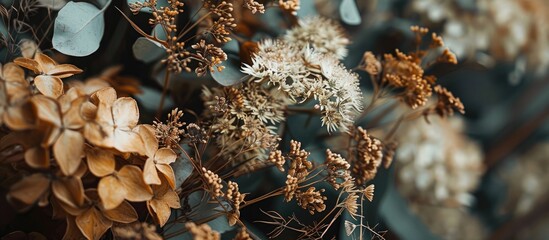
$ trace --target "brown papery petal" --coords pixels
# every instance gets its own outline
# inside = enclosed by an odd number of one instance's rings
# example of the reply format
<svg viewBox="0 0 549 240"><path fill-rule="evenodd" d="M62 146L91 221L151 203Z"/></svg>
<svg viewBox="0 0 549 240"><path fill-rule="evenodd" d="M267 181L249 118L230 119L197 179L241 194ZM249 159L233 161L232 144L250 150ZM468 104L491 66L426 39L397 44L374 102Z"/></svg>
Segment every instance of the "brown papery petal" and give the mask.
<svg viewBox="0 0 549 240"><path fill-rule="evenodd" d="M54 156L58 163L60 168L63 173L68 176L73 174L77 170L80 165L83 152L84 148L84 138L81 133L73 130L65 129L61 134L55 143L53 147Z"/></svg>
<svg viewBox="0 0 549 240"><path fill-rule="evenodd" d="M179 208L181 207L180 203L180 199L176 192L172 190L168 190L162 197L161 199L170 207L173 208Z"/></svg>
<svg viewBox="0 0 549 240"><path fill-rule="evenodd" d="M171 166L166 164L156 164L156 168L163 174L168 183L171 188L171 189L175 189L175 175Z"/></svg>
<svg viewBox="0 0 549 240"><path fill-rule="evenodd" d="M100 102L105 104L112 105L117 98L117 95L115 89L111 87L107 87L100 90L94 93L90 98L93 104L99 105Z"/></svg>
<svg viewBox="0 0 549 240"><path fill-rule="evenodd" d="M103 206L107 210L116 208L118 206L123 202L126 195L126 189L122 182L117 178L113 176L108 176L102 178L99 182L97 191L101 200L102 200Z"/></svg>
<svg viewBox="0 0 549 240"><path fill-rule="evenodd" d="M138 215L134 208L126 201L124 201L117 207L111 210L104 210L103 212L105 216L106 217L111 220L116 222L125 223L130 223L135 221L138 219Z"/></svg>
<svg viewBox="0 0 549 240"><path fill-rule="evenodd" d="M8 192L9 196L14 198L28 205L35 203L48 189L50 184L50 180L40 173L37 173L32 175L24 177L23 179L13 185L12 186L9 193Z"/></svg>
<svg viewBox="0 0 549 240"><path fill-rule="evenodd" d="M84 189L82 183L80 179L75 177L64 178L58 179L52 182L52 190L55 197L60 201L72 207L76 208L83 205L84 201Z"/></svg>
<svg viewBox="0 0 549 240"><path fill-rule="evenodd" d="M81 73L83 71L82 70L75 66L70 64L62 64L56 66L52 69L46 72L46 74L50 75L54 75L60 78L64 78L69 77L75 74Z"/></svg>
<svg viewBox="0 0 549 240"><path fill-rule="evenodd" d="M130 130L123 130L116 128L114 131L113 142L114 140L114 148L122 152L136 152L138 153L143 151L144 147L143 141L142 140L140 136L136 133Z"/></svg>
<svg viewBox="0 0 549 240"><path fill-rule="evenodd" d="M147 202L149 209L153 211L151 213L155 219L160 226L161 228L166 223L169 218L171 214L171 210L169 206L164 202L159 200L152 200Z"/></svg>
<svg viewBox="0 0 549 240"><path fill-rule="evenodd" d="M69 240L80 239L84 238L84 237L77 225L75 221L75 217L73 216L67 216L66 219L67 225L64 236L63 235L63 240Z"/></svg>
<svg viewBox="0 0 549 240"><path fill-rule="evenodd" d="M102 177L110 174L114 172L115 168L115 161L113 153L109 152L109 151L97 148L91 148L86 151L87 155L87 160L89 169L94 175L98 177Z"/></svg>
<svg viewBox="0 0 549 240"><path fill-rule="evenodd" d="M50 165L50 159L48 150L47 150L39 146L37 147L30 148L26 150L24 155L25 159L25 162L30 166L34 168L48 168Z"/></svg>
<svg viewBox="0 0 549 240"><path fill-rule="evenodd" d="M82 105L86 100L85 97L84 97L76 99L72 102L71 106L63 115L63 122L65 127L68 128L73 129L77 129L82 128L85 124L86 123L82 115L80 110Z"/></svg>
<svg viewBox="0 0 549 240"><path fill-rule="evenodd" d="M21 106L15 107L10 107L6 109L8 110L4 113L3 120L4 122L10 129L19 131L29 129L35 126L35 121L34 110L30 102Z"/></svg>
<svg viewBox="0 0 549 240"><path fill-rule="evenodd" d="M63 93L63 83L59 77L53 76L43 75L39 75L35 77L34 81L35 85L39 92L46 96L56 98L62 95Z"/></svg>
<svg viewBox="0 0 549 240"><path fill-rule="evenodd" d="M136 126L138 122L139 118L139 111L137 103L134 98L127 97L123 97L116 100L113 105L112 110L113 115L116 126L122 126L132 128Z"/></svg>
<svg viewBox="0 0 549 240"><path fill-rule="evenodd" d="M6 63L2 68L2 73L0 73L2 79L7 82L17 82L19 83L25 81L24 76L24 70L20 67L13 63Z"/></svg>
<svg viewBox="0 0 549 240"><path fill-rule="evenodd" d="M143 178L143 174L141 170L136 166L125 165L119 172L118 176L121 182L124 186L126 193L126 199L130 201L140 202L145 201L151 199L153 195L150 186L146 184Z"/></svg>
<svg viewBox="0 0 549 240"><path fill-rule="evenodd" d="M42 120L52 124L58 127L62 127L62 122L60 114L60 110L59 106L55 100L51 98L45 96L39 95L35 95L31 100L34 105L37 112L38 118Z"/></svg>
<svg viewBox="0 0 549 240"><path fill-rule="evenodd" d="M103 128L98 124L94 122L90 122L84 126L84 130L83 132L86 139L87 140L93 144L97 146L109 148L112 148L114 144L113 141L113 128L112 126Z"/></svg>
<svg viewBox="0 0 549 240"><path fill-rule="evenodd" d="M50 71L52 69L56 67L57 63L52 59L48 56L42 53L37 53L36 55L35 53L34 59L38 64L41 71L41 72L46 73Z"/></svg>
<svg viewBox="0 0 549 240"><path fill-rule="evenodd" d="M157 163L168 164L174 163L177 158L177 154L171 149L167 148L162 148L157 151L155 155L155 159Z"/></svg>
<svg viewBox="0 0 549 240"><path fill-rule="evenodd" d="M159 178L158 174L154 161L150 158L146 160L143 170L143 174L144 180L147 184L155 185L159 185L162 183L160 178Z"/></svg>
<svg viewBox="0 0 549 240"><path fill-rule="evenodd" d="M93 207L81 215L76 217L76 223L78 227L84 236L88 239L99 240L103 235L112 225L112 221L106 218L99 210Z"/></svg>
<svg viewBox="0 0 549 240"><path fill-rule="evenodd" d="M154 155L158 149L158 141L155 135L155 131L152 127L151 125L141 124L143 125L138 125L135 130L141 137L144 143L145 151L145 155L151 158L155 156Z"/></svg>
<svg viewBox="0 0 549 240"><path fill-rule="evenodd" d="M17 58L12 62L22 67L26 68L32 71L36 74L37 74L41 73L41 69L40 71L39 66L38 62L37 62L32 59L25 58L21 57Z"/></svg>

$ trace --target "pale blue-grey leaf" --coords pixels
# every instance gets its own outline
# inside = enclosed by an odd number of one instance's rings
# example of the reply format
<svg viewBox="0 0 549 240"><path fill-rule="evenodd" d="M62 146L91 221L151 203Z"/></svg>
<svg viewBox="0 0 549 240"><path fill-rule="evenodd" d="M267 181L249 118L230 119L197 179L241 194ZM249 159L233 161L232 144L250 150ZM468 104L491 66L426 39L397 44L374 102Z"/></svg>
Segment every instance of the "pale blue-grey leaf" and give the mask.
<svg viewBox="0 0 549 240"><path fill-rule="evenodd" d="M246 80L246 75L240 71L241 65L240 67L240 62L237 57L232 57L229 55L228 59L219 65L226 67L221 72L217 71L217 70L211 73L212 78L221 85L225 86L229 86L237 84L242 82Z"/></svg>
<svg viewBox="0 0 549 240"><path fill-rule="evenodd" d="M149 87L141 86L142 93L134 96L144 109L151 111L155 111L158 107L158 105L161 99L162 95L160 91ZM171 109L174 105L174 103L172 99L168 97L166 97L164 105L163 110Z"/></svg>
<svg viewBox="0 0 549 240"><path fill-rule="evenodd" d="M134 43L132 47L133 53L135 58L146 63L152 62L160 58L166 54L166 49L159 43L148 39L144 37L139 37ZM152 31L152 35L162 40L166 40L167 38L166 33L159 23Z"/></svg>
<svg viewBox="0 0 549 240"><path fill-rule="evenodd" d="M350 25L359 25L361 22L361 17L356 4L355 0L343 0L339 8L340 16L343 22Z"/></svg>
<svg viewBox="0 0 549 240"><path fill-rule="evenodd" d="M54 48L64 54L74 56L86 56L91 54L98 49L104 32L104 19L103 14L108 5L110 4L111 0L107 0L100 10L99 8L89 3L83 2L68 2L59 12L55 21L53 38L52 42Z"/></svg>

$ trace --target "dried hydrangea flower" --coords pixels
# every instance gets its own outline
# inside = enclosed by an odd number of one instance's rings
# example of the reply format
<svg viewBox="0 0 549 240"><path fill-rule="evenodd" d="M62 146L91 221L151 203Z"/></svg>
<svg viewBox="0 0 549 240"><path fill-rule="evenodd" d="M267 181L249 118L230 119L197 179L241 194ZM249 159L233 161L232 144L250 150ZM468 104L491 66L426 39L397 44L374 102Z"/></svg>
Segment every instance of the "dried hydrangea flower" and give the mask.
<svg viewBox="0 0 549 240"><path fill-rule="evenodd" d="M476 187L483 172L482 155L479 146L461 133L463 122L458 119L448 119L434 118L428 123L421 119L405 123L398 130L397 138L399 145L395 162L399 185L399 189L406 197L434 204L441 204L447 206L462 206L471 204L473 200L471 193Z"/></svg>
<svg viewBox="0 0 549 240"><path fill-rule="evenodd" d="M284 37L285 41L303 47L311 46L316 52L327 55L329 54L334 55L339 59L344 59L347 55L347 45L349 45L350 41L345 35L342 27L333 20L327 18L316 16L310 17L300 18L297 26L287 31Z"/></svg>
<svg viewBox="0 0 549 240"><path fill-rule="evenodd" d="M345 132L353 122L354 118L362 108L362 97L359 85L358 76L345 68L334 56L324 55L308 47L303 48L299 46L279 40L265 40L258 45L258 51L253 58L253 65L244 65L242 72L252 76L258 81L264 81L287 94L289 100L295 103L301 103L312 98L318 102L315 107L323 113L321 119L323 124L330 131L340 130Z"/></svg>
<svg viewBox="0 0 549 240"><path fill-rule="evenodd" d="M158 185L162 184L160 173L167 181L171 189L175 189L175 174L170 164L176 161L178 155L171 149L166 147L160 148L159 142L155 135L155 129L150 125L141 125L137 127L136 132L140 135L143 140L145 148L144 149L144 155L148 157L143 167L143 175L146 183L152 185Z"/></svg>
<svg viewBox="0 0 549 240"><path fill-rule="evenodd" d="M169 218L171 214L172 209L177 209L181 208L180 199L178 195L168 184L164 182L159 185L152 185L153 195L151 199L147 201L147 208L149 212L155 220L161 227L165 225Z"/></svg>

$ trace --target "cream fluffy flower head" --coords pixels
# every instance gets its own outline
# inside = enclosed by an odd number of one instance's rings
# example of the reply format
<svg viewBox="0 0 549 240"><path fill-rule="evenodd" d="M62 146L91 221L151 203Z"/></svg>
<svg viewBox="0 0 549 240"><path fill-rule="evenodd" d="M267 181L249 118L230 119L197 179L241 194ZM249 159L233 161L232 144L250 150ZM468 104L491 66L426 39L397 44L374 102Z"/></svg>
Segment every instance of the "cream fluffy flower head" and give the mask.
<svg viewBox="0 0 549 240"><path fill-rule="evenodd" d="M342 59L347 56L348 51L346 48L350 41L345 35L341 26L334 21L330 19L317 16L312 17L307 17L299 20L298 26L288 30L284 38L288 42L304 47L310 45L317 52L324 54L334 54L338 59Z"/></svg>
<svg viewBox="0 0 549 240"><path fill-rule="evenodd" d="M322 124L330 131L340 130L347 131L349 126L353 123L355 117L360 111L362 107L362 95L359 85L358 76L344 67L342 63L331 54L326 55L310 47L293 44L282 40L266 40L258 44L258 51L252 59L253 65L244 65L242 72L252 76L259 82L265 82L270 85L285 93L289 100L294 103L301 103L313 99L317 101L315 108L322 112Z"/></svg>
<svg viewBox="0 0 549 240"><path fill-rule="evenodd" d="M477 186L483 171L482 154L479 146L461 133L463 122L460 118L444 119L436 117L429 118L430 124L423 119L419 119L402 125L397 135L399 144L396 161L399 189L407 198L429 202L433 204L458 207L471 204L473 200L471 193Z"/></svg>

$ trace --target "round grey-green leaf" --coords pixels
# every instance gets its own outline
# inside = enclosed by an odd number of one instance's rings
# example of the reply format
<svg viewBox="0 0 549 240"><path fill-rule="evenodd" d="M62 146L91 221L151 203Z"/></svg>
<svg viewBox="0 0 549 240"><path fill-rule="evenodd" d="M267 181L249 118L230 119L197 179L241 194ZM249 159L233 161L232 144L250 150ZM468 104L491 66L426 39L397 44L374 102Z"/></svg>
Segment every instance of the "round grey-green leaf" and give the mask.
<svg viewBox="0 0 549 240"><path fill-rule="evenodd" d="M340 5L339 9L341 20L347 24L352 25L359 25L361 22L361 17L356 4L355 0L343 0Z"/></svg>
<svg viewBox="0 0 549 240"><path fill-rule="evenodd" d="M68 2L59 12L55 21L53 38L52 42L54 48L64 54L72 56L86 56L91 54L98 49L104 32L104 19L103 15L104 11L111 1L112 0L105 2L105 4L102 9L99 9L95 6L89 3L83 2Z"/></svg>

